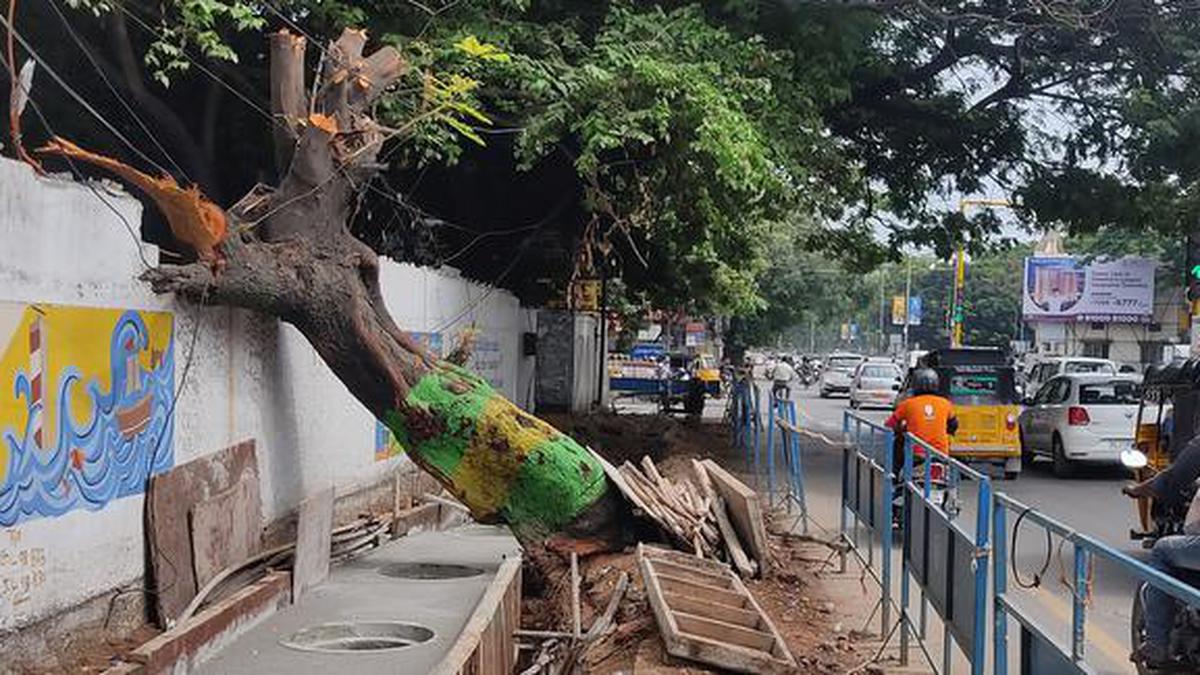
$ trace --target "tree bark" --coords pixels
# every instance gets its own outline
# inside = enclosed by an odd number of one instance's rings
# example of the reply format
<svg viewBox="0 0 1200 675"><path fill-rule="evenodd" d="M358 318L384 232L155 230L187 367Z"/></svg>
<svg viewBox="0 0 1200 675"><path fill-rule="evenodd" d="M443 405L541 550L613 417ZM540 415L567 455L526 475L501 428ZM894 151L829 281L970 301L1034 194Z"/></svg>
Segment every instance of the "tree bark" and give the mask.
<svg viewBox="0 0 1200 675"><path fill-rule="evenodd" d="M294 325L356 398L391 429L412 460L452 492L480 522L508 524L525 545L560 535L619 545L628 509L591 452L543 421L517 408L477 375L427 353L394 323L385 305L379 283L379 256L349 233L348 222L355 188L370 178L384 133L366 112L382 92L403 75L406 65L397 51L387 46L364 58L365 32L348 30L330 48L314 102L307 102L302 81L303 45L282 33L272 37L271 58L288 62L272 64L272 75L288 79L272 85L272 104L288 124L278 140L290 144L288 169L277 190L253 192L228 211L230 236L221 244L222 264L163 265L142 275L158 293L173 292L199 303L250 308Z"/></svg>

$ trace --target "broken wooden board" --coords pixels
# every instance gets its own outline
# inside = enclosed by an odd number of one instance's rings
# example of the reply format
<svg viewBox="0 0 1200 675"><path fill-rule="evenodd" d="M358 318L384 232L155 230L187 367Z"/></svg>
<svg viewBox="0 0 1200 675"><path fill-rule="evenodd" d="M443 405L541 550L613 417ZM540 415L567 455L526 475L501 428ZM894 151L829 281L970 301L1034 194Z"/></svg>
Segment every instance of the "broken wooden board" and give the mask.
<svg viewBox="0 0 1200 675"><path fill-rule="evenodd" d="M193 558L193 569L198 588L202 586L224 569L241 563L258 553L261 547L262 513L259 483L255 474L246 471L235 486L193 506L190 513L190 526Z"/></svg>
<svg viewBox="0 0 1200 675"><path fill-rule="evenodd" d="M724 499L718 496L712 507L724 545L729 554L731 562L741 576L748 578L755 576L757 572L757 565L746 554L735 529L730 521Z"/></svg>
<svg viewBox="0 0 1200 675"><path fill-rule="evenodd" d="M157 619L162 626L174 621L193 599L199 587L195 575L189 524L189 514L194 506L232 488L248 473L257 483L258 473L254 440L248 440L233 446L198 458L151 478L146 497L147 524Z"/></svg>
<svg viewBox="0 0 1200 675"><path fill-rule="evenodd" d="M306 591L320 584L328 577L330 564L334 494L333 488L330 487L306 499L299 505L295 559L292 578L293 602L297 604Z"/></svg>
<svg viewBox="0 0 1200 675"><path fill-rule="evenodd" d="M638 544L637 556L645 587L666 649L669 654L743 673L768 674L796 672L796 662L776 628L740 580L727 565L667 550Z"/></svg>
<svg viewBox="0 0 1200 675"><path fill-rule="evenodd" d="M745 545L749 553L757 562L760 574L765 574L769 567L769 553L767 533L758 495L750 488L710 459L706 459L703 463L718 495L725 500L730 518L740 539Z"/></svg>

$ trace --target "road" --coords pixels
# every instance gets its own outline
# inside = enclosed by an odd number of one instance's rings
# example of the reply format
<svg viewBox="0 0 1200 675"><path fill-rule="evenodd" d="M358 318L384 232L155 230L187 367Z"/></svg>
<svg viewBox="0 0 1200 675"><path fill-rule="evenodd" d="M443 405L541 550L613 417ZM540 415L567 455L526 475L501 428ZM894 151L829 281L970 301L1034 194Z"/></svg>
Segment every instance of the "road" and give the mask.
<svg viewBox="0 0 1200 675"><path fill-rule="evenodd" d="M1145 557L1140 545L1129 540L1128 532L1136 524L1132 503L1119 492L1127 477L1120 467L1077 471L1079 477L1068 480L1053 477L1048 463L1038 462L1014 481L995 480L994 488L1072 527L1136 557ZM1129 660L1129 617L1134 581L1120 569L1100 562L1094 570L1093 601L1088 608L1087 657L1099 673L1134 673ZM1061 579L1071 577L1073 551L1069 545L1058 551L1057 543L1039 589L1022 591L1018 601L1057 639L1069 647L1071 607L1069 590ZM835 453L809 450L804 457L807 488L814 511L826 524L836 524L836 504L840 481L840 462ZM848 406L845 398L819 399L814 391L794 391L800 425L833 438L840 438L843 415ZM1028 579L1046 563L1047 555L1044 531L1028 523L1022 526L1016 560L1022 579ZM962 494L965 510L959 521L970 533L974 528L974 494ZM1009 620L1010 645L1015 648L1018 641L1016 621ZM887 411L869 411L861 414L870 420L883 421ZM1010 672L1017 672L1014 657L1010 655ZM1011 589L1013 576L1011 568L1009 574Z"/></svg>

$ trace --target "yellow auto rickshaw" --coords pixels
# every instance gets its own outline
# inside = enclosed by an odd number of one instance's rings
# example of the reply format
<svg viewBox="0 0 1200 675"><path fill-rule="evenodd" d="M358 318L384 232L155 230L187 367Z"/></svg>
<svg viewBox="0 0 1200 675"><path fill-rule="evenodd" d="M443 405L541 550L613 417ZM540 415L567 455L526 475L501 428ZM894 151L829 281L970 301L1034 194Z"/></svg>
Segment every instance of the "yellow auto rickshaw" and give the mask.
<svg viewBox="0 0 1200 675"><path fill-rule="evenodd" d="M958 422L957 433L951 438L951 456L964 462L1002 465L1005 479L1017 479L1021 470L1021 450L1018 425L1019 403L1015 385L1015 370L1010 364L1005 350L991 347L962 347L932 350L919 359L919 366L931 368L938 373L942 395L952 401Z"/></svg>

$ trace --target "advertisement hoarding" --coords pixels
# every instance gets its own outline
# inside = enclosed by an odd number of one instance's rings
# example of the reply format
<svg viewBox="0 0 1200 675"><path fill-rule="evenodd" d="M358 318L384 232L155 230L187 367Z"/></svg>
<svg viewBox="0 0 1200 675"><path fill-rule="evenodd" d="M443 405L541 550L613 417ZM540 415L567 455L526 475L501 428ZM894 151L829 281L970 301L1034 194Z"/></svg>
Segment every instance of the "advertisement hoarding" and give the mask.
<svg viewBox="0 0 1200 675"><path fill-rule="evenodd" d="M905 324L907 320L907 306L904 296L893 296L892 301L892 325L897 326L901 326Z"/></svg>
<svg viewBox="0 0 1200 675"><path fill-rule="evenodd" d="M1155 264L1151 259L1129 257L1113 261L1096 261L1086 264L1073 257L1032 257L1026 259L1023 289L1023 315L1025 320L1118 323L1150 323L1153 317Z"/></svg>

